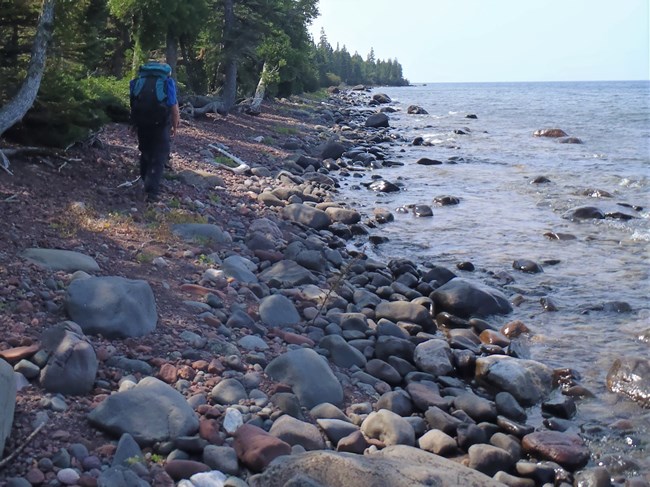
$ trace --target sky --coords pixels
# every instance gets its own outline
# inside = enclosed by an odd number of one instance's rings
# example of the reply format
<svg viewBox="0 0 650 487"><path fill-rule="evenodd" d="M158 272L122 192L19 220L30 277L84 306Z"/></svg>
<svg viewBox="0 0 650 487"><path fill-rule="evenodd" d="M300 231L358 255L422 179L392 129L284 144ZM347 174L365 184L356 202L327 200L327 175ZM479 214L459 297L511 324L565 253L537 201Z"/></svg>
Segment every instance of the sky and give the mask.
<svg viewBox="0 0 650 487"><path fill-rule="evenodd" d="M373 47L376 59L397 59L403 68L403 74L411 83L428 82L582 81L597 80L650 80L650 0L338 0L319 0L319 17L313 23L310 30L317 43L322 27L332 48L345 45L350 54L357 52L365 59Z"/></svg>

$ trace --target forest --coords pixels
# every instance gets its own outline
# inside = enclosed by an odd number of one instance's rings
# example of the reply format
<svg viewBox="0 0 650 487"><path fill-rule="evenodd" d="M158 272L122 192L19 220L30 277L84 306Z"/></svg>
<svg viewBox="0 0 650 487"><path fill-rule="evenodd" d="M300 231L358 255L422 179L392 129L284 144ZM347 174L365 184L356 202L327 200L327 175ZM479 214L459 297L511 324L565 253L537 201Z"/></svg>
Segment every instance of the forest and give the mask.
<svg viewBox="0 0 650 487"><path fill-rule="evenodd" d="M0 0L0 120L0 134L10 141L25 144L65 147L85 137L108 121L128 121L128 83L142 63L151 59L167 62L171 66L179 87L181 103L208 97L221 105L221 113L227 113L243 100L260 95L268 97L283 97L340 85L408 85L398 61L377 59L372 48L365 59L357 53L350 54L345 46L333 48L322 29L318 40L311 38L308 27L318 15L318 0Z"/></svg>

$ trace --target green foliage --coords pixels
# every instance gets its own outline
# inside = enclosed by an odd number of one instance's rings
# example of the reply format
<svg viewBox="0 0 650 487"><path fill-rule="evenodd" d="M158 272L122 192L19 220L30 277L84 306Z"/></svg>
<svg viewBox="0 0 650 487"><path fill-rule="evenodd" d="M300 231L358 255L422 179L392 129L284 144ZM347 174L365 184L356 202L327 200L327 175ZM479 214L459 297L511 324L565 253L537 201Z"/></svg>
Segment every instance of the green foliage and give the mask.
<svg viewBox="0 0 650 487"><path fill-rule="evenodd" d="M5 133L8 138L25 144L58 147L66 147L85 138L111 120L118 121L128 121L128 81L119 81L112 78L88 78L79 80L68 74L59 71L49 70L43 78L37 100L20 123Z"/></svg>

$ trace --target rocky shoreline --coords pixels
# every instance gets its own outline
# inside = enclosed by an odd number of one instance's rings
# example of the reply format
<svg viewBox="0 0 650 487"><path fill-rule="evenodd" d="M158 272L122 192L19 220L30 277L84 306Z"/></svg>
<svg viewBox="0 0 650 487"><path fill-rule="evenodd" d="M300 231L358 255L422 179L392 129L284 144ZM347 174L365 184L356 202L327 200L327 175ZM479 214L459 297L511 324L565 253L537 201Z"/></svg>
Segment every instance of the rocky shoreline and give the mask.
<svg viewBox="0 0 650 487"><path fill-rule="evenodd" d="M324 103L294 103L284 115L299 120L299 128L279 131L288 137L245 136L240 145L276 142L283 153L250 152L246 171L214 167L215 153L196 135L192 152L177 159L167 200L152 208L132 203L140 188L104 192L107 199L119 194L126 207L118 222L156 232L146 253L133 237L132 268L125 268L105 257L112 244L105 241L66 246L64 234L56 246L26 246L20 234L12 241L31 277L7 279L2 296L17 320L1 323L8 330L0 343L0 439L0 447L7 436L5 457L18 453L0 472L0 485L162 486L413 485L649 485L647 479L617 477L595 463L572 418L580 398L590 395L570 369L554 370L528 357L529 328L516 318L499 329L490 324L490 316L513 312L508 298L501 290L457 276L452 270L429 263L423 266L404 258L379 263L349 245L354 240L362 247L372 228L391 221L391 211L378 209L369 217L338 200L339 179L391 163L391 147L402 139L388 127L388 117L364 90L334 94ZM99 220L82 201L68 209L82 222ZM390 182L377 180L375 190L388 191ZM282 113L274 113L267 123L275 128ZM244 127L252 117L241 115L235 122ZM27 444L30 431L44 430Z"/></svg>

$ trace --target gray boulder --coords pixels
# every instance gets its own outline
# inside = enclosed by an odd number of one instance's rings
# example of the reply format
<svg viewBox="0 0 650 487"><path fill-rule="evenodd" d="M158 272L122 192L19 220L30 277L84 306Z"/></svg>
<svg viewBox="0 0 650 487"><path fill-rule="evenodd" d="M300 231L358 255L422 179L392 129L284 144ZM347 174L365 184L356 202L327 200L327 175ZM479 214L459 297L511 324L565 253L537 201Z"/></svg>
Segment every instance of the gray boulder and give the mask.
<svg viewBox="0 0 650 487"><path fill-rule="evenodd" d="M290 260L282 260L265 270L259 275L259 279L273 287L292 288L305 284L316 284L318 280L308 269Z"/></svg>
<svg viewBox="0 0 650 487"><path fill-rule="evenodd" d="M129 433L142 446L149 445L161 441L171 441L182 436L190 436L197 432L199 424L194 412L182 395L172 387L153 377L146 377L131 389L110 395L92 411L87 415L90 423L102 430L115 436L120 436L125 433Z"/></svg>
<svg viewBox="0 0 650 487"><path fill-rule="evenodd" d="M432 295L437 310L442 311L446 311L454 315L462 317L479 316L487 316L497 314L507 314L511 312L512 308L506 297L499 291L477 282L455 277L440 287L436 289Z"/></svg>
<svg viewBox="0 0 650 487"><path fill-rule="evenodd" d="M321 450L325 448L325 442L320 432L316 426L310 423L305 422L288 415L284 415L274 421L269 433L293 446L298 444L307 450Z"/></svg>
<svg viewBox="0 0 650 487"><path fill-rule="evenodd" d="M21 256L31 262L43 267L56 271L75 272L80 270L91 273L99 271L100 267L92 257L74 251L55 249L31 248L24 251Z"/></svg>
<svg viewBox="0 0 650 487"><path fill-rule="evenodd" d="M257 283L258 279L252 271L257 267L253 262L238 255L232 255L223 260L222 269L225 275L233 278L242 283Z"/></svg>
<svg viewBox="0 0 650 487"><path fill-rule="evenodd" d="M371 115L366 119L365 124L366 127L375 128L385 128L389 127L389 120L388 116L384 113L376 113Z"/></svg>
<svg viewBox="0 0 650 487"><path fill-rule="evenodd" d="M416 346L413 359L417 367L421 370L436 376L443 376L448 374L454 369L451 360L452 355L450 347L447 341L442 339L430 339Z"/></svg>
<svg viewBox="0 0 650 487"><path fill-rule="evenodd" d="M329 351L329 357L332 362L340 367L349 368L353 366L357 366L361 368L365 367L366 363L366 359L362 352L352 346L340 335L328 335L321 339L319 343L319 346Z"/></svg>
<svg viewBox="0 0 650 487"><path fill-rule="evenodd" d="M249 479L249 486L254 487L283 487L287 485L311 485L323 487L357 487L380 486L403 487L456 487L460 485L467 487L503 487L503 485L487 476L448 459L408 446L390 446L370 455L361 455L323 451L309 452L277 458L263 473Z"/></svg>
<svg viewBox="0 0 650 487"><path fill-rule="evenodd" d="M329 216L332 221L337 222L343 223L348 225L357 223L361 220L361 216L359 212L355 210L346 208L334 207L328 207L325 211Z"/></svg>
<svg viewBox="0 0 650 487"><path fill-rule="evenodd" d="M539 362L500 355L494 355L485 357L479 357L476 361L476 372L475 377L477 381L485 386L508 392L521 404L525 406L532 406L549 395L553 387L553 369Z"/></svg>
<svg viewBox="0 0 650 487"><path fill-rule="evenodd" d="M0 358L0 459L2 458L6 440L9 436L12 428L17 392L13 368L5 360Z"/></svg>
<svg viewBox="0 0 650 487"><path fill-rule="evenodd" d="M276 381L289 384L304 407L311 408L319 404L327 402L336 405L341 405L343 401L343 391L340 383L335 376L324 359L312 349L295 349L277 357L269 363L265 370L266 374Z"/></svg>
<svg viewBox="0 0 650 487"><path fill-rule="evenodd" d="M282 214L285 219L300 223L309 227L319 230L327 228L331 223L330 216L325 211L300 203L295 203L287 206L282 210Z"/></svg>
<svg viewBox="0 0 650 487"><path fill-rule="evenodd" d="M375 310L375 317L377 320L384 318L392 322L405 321L421 325L426 332L435 332L436 326L427 308L419 304L405 301L395 301L393 302L382 302L378 304Z"/></svg>
<svg viewBox="0 0 650 487"><path fill-rule="evenodd" d="M68 321L51 327L44 332L42 338L43 346L50 354L48 361L40 373L40 382L43 388L51 392L56 392L64 394L79 395L86 394L92 390L99 364L94 350L90 342L84 335L81 329L76 323Z"/></svg>
<svg viewBox="0 0 650 487"><path fill-rule="evenodd" d="M415 433L413 428L409 422L404 418L393 412L386 409L380 409L379 411L370 413L361 425L361 430L366 437L380 440L388 446L393 445L403 445L414 446L415 442Z"/></svg>
<svg viewBox="0 0 650 487"><path fill-rule="evenodd" d="M232 238L229 233L225 232L219 225L199 223L188 223L186 224L176 224L172 226L172 232L177 235L185 241L194 242L210 241L211 242L228 244L232 242Z"/></svg>
<svg viewBox="0 0 650 487"><path fill-rule="evenodd" d="M300 316L293 302L286 297L280 294L275 294L263 298L259 306L259 314L262 322L272 327L279 327L281 328L290 327L300 322Z"/></svg>
<svg viewBox="0 0 650 487"><path fill-rule="evenodd" d="M80 326L85 334L100 334L108 338L121 338L145 335L154 330L158 319L155 300L152 289L146 281L140 280L131 280L120 277L108 276L72 280L65 297L65 307L70 318Z"/></svg>

